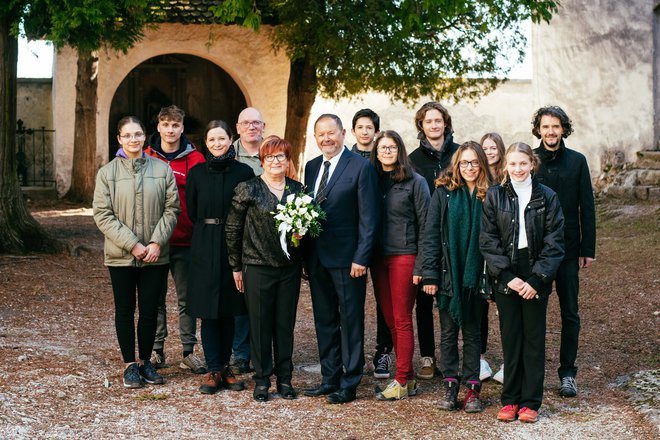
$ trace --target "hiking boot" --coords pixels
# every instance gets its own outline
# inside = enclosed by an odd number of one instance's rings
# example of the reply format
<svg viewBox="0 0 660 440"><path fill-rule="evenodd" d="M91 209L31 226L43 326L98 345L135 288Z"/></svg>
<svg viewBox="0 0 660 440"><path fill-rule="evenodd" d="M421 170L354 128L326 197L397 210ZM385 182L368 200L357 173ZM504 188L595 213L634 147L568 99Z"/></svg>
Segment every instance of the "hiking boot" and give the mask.
<svg viewBox="0 0 660 440"><path fill-rule="evenodd" d="M209 372L201 386L199 387L199 391L203 394L214 394L221 388L222 384L222 380L220 372Z"/></svg>
<svg viewBox="0 0 660 440"><path fill-rule="evenodd" d="M435 358L431 357L421 357L421 367L419 371L418 371L416 375L418 379L428 380L433 378L436 372L436 363Z"/></svg>
<svg viewBox="0 0 660 440"><path fill-rule="evenodd" d="M234 375L238 375L250 373L256 371L250 366L250 362L248 359L236 358L230 368L231 368Z"/></svg>
<svg viewBox="0 0 660 440"><path fill-rule="evenodd" d="M577 386L575 378L570 376L567 376L561 379L561 385L559 391L560 396L565 397L575 397L577 394Z"/></svg>
<svg viewBox="0 0 660 440"><path fill-rule="evenodd" d="M495 375L492 376L492 379L502 384L503 384L504 378L504 365L502 364L500 368Z"/></svg>
<svg viewBox="0 0 660 440"><path fill-rule="evenodd" d="M417 381L413 379L409 379L406 384L408 396L416 396L418 393L418 386Z"/></svg>
<svg viewBox="0 0 660 440"><path fill-rule="evenodd" d="M514 405L510 404L503 407L499 412L497 416L498 420L506 422L515 421L518 410L518 405Z"/></svg>
<svg viewBox="0 0 660 440"><path fill-rule="evenodd" d="M153 384L164 384L165 382L164 378L158 373L156 371L153 365L149 360L145 360L142 365L139 366L139 374L146 383Z"/></svg>
<svg viewBox="0 0 660 440"><path fill-rule="evenodd" d="M399 400L404 399L408 397L407 385L401 385L397 380L393 380L383 391L377 392L376 397L377 400L383 400L388 401Z"/></svg>
<svg viewBox="0 0 660 440"><path fill-rule="evenodd" d="M188 369L192 371L192 373L197 374L203 374L207 372L207 368L205 362L196 355L194 353L190 353L189 355L183 358L180 364L180 368L184 369Z"/></svg>
<svg viewBox="0 0 660 440"><path fill-rule="evenodd" d="M222 387L229 390L236 391L241 391L245 389L245 383L237 379L229 366L225 366L220 373L222 381Z"/></svg>
<svg viewBox="0 0 660 440"><path fill-rule="evenodd" d="M479 381L468 381L467 388L467 392L464 399L463 406L466 413L475 413L482 412L484 408L483 404L480 399L480 391L481 385Z"/></svg>
<svg viewBox="0 0 660 440"><path fill-rule="evenodd" d="M518 415L518 419L520 422L529 423L535 423L538 419L538 412L526 407L523 407L519 410Z"/></svg>
<svg viewBox="0 0 660 440"><path fill-rule="evenodd" d="M485 359L481 359L480 362L480 370L479 381L483 381L491 377L493 373L491 368L487 361Z"/></svg>
<svg viewBox="0 0 660 440"><path fill-rule="evenodd" d="M131 363L125 370L123 374L123 383L125 388L134 389L143 387L144 385L140 376L139 367L137 363Z"/></svg>
<svg viewBox="0 0 660 440"><path fill-rule="evenodd" d="M152 355L150 360L154 367L154 368L159 369L166 368L167 366L164 353L162 355L155 351L152 354Z"/></svg>
<svg viewBox="0 0 660 440"><path fill-rule="evenodd" d="M442 398L438 403L439 408L445 410L454 410L458 408L458 402L457 400L459 384L457 379L453 378L448 378L443 380L444 394Z"/></svg>
<svg viewBox="0 0 660 440"><path fill-rule="evenodd" d="M389 367L390 369L391 360L390 355L387 353L376 354L373 361L374 365L374 378L381 379L388 379L390 376Z"/></svg>

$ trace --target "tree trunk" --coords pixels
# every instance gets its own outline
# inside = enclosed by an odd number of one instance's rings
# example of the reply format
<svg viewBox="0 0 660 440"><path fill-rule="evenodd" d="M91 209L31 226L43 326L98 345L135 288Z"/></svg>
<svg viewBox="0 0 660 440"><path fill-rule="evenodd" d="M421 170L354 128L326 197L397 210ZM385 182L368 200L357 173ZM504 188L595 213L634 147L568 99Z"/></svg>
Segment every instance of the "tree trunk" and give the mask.
<svg viewBox="0 0 660 440"><path fill-rule="evenodd" d="M0 106L0 174L0 253L23 253L31 251L55 252L62 249L60 243L50 238L43 229L28 212L19 183L17 171L15 137L16 107L17 65L18 46L17 39L10 35L10 30L15 18L12 14L0 15Z"/></svg>
<svg viewBox="0 0 660 440"><path fill-rule="evenodd" d="M297 170L297 174L300 178L303 168L303 155L305 150L306 140L306 131L311 109L315 100L318 85L316 75L316 67L310 64L307 58L291 62L288 86L287 118L286 121L285 138L291 142L292 146L292 155L293 165Z"/></svg>
<svg viewBox="0 0 660 440"><path fill-rule="evenodd" d="M76 93L75 119L74 130L74 147L71 182L71 187L66 195L67 199L77 202L91 202L93 197L97 168L96 159L97 136L96 131L97 97L97 79L96 72L98 58L93 54L87 54L79 52L77 64Z"/></svg>

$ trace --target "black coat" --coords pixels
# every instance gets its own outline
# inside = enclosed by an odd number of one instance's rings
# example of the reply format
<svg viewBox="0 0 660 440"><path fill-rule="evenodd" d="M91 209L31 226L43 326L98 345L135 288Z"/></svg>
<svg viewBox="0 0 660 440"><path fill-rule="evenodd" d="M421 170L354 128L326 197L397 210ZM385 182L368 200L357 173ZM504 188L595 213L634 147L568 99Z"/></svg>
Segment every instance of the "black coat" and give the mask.
<svg viewBox="0 0 660 440"><path fill-rule="evenodd" d="M224 223L230 207L235 187L240 183L254 177L254 173L249 166L232 160L219 164L206 162L197 165L190 169L187 179L186 196L189 216L193 224L193 229L187 300L187 312L191 317L211 319L240 315L246 313L244 297L236 289L231 269L229 265ZM204 219L218 218L218 224L205 224Z"/></svg>
<svg viewBox="0 0 660 440"><path fill-rule="evenodd" d="M525 227L528 244L529 265L531 276L527 281L539 294L548 295L551 290L551 284L564 257L564 220L558 198L555 192L540 183L533 179L531 199L525 209ZM480 232L480 248L488 267L489 273L492 277L493 289L501 293L509 293L508 283L515 278L514 269L517 265L519 229L518 197L508 180L505 184L490 187L484 200Z"/></svg>
<svg viewBox="0 0 660 440"><path fill-rule="evenodd" d="M450 167L452 157L459 147L459 144L453 142L453 133L445 133L445 137L442 148L439 151L432 148L425 138L420 141L420 146L411 153L409 157L415 169L415 171L424 177L427 182L431 195L435 189L435 179L443 172Z"/></svg>
<svg viewBox="0 0 660 440"><path fill-rule="evenodd" d="M541 146L534 150L541 162L537 175L538 181L547 186L557 193L562 208L565 221L565 241L566 259L576 259L580 257L595 257L596 232L595 219L595 205L589 169L585 157L580 153L567 148L562 141L559 149L555 153L547 150Z"/></svg>

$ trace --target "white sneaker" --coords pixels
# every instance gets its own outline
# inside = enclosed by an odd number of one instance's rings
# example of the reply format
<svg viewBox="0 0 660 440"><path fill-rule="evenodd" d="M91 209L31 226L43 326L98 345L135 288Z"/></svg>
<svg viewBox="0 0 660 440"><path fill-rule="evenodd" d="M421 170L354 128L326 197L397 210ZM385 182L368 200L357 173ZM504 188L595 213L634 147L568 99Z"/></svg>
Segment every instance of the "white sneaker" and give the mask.
<svg viewBox="0 0 660 440"><path fill-rule="evenodd" d="M503 364L502 364L498 372L493 376L492 375L492 379L500 383L503 383L504 379L504 368Z"/></svg>
<svg viewBox="0 0 660 440"><path fill-rule="evenodd" d="M491 368L488 363L485 359L480 359L480 374L479 378L482 382L483 381L491 377L493 373Z"/></svg>
<svg viewBox="0 0 660 440"><path fill-rule="evenodd" d="M190 354L181 360L180 367L182 369L187 369L191 370L195 374L204 374L207 372L207 368L205 362L193 353Z"/></svg>

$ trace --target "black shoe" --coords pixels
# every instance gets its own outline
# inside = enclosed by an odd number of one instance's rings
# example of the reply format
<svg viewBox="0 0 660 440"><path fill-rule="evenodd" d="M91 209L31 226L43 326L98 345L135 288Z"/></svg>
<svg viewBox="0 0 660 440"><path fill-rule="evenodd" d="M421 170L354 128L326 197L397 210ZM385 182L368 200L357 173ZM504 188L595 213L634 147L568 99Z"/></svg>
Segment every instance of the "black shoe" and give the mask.
<svg viewBox="0 0 660 440"><path fill-rule="evenodd" d="M391 361L389 353L376 353L373 360L374 368L374 378L379 379L386 379L390 378L390 374L389 369Z"/></svg>
<svg viewBox="0 0 660 440"><path fill-rule="evenodd" d="M575 397L577 394L577 385L574 377L566 376L561 379L561 385L559 391L560 396L565 397Z"/></svg>
<svg viewBox="0 0 660 440"><path fill-rule="evenodd" d="M140 376L139 368L137 363L131 363L125 370L123 374L123 381L124 387L131 389L136 388L140 388L144 386L142 379Z"/></svg>
<svg viewBox="0 0 660 440"><path fill-rule="evenodd" d="M264 402L268 401L269 396L268 387L265 385L256 385L254 390L253 395L254 400L262 402Z"/></svg>
<svg viewBox="0 0 660 440"><path fill-rule="evenodd" d="M337 391L339 388L338 386L329 384L322 384L316 388L306 389L303 394L308 397L316 397L324 395L328 395Z"/></svg>
<svg viewBox="0 0 660 440"><path fill-rule="evenodd" d="M459 384L458 380L454 378L450 378L448 379L444 379L443 382L444 393L442 399L437 403L440 409L452 411L458 409L458 405L457 398L458 394Z"/></svg>
<svg viewBox="0 0 660 440"><path fill-rule="evenodd" d="M152 363L148 360L144 360L143 365L139 366L139 373L144 381L150 384L164 384L165 382L164 378L159 374L156 371Z"/></svg>
<svg viewBox="0 0 660 440"><path fill-rule="evenodd" d="M255 371L250 365L250 360L246 359L239 358L234 360L233 364L231 365L231 369L234 375L240 375L250 373Z"/></svg>
<svg viewBox="0 0 660 440"><path fill-rule="evenodd" d="M282 383L277 385L277 390L283 399L289 400L293 400L297 398L297 393L290 383Z"/></svg>
<svg viewBox="0 0 660 440"><path fill-rule="evenodd" d="M328 395L326 399L328 403L333 404L342 404L351 402L356 399L356 391L351 389L344 388L337 391L333 393Z"/></svg>

